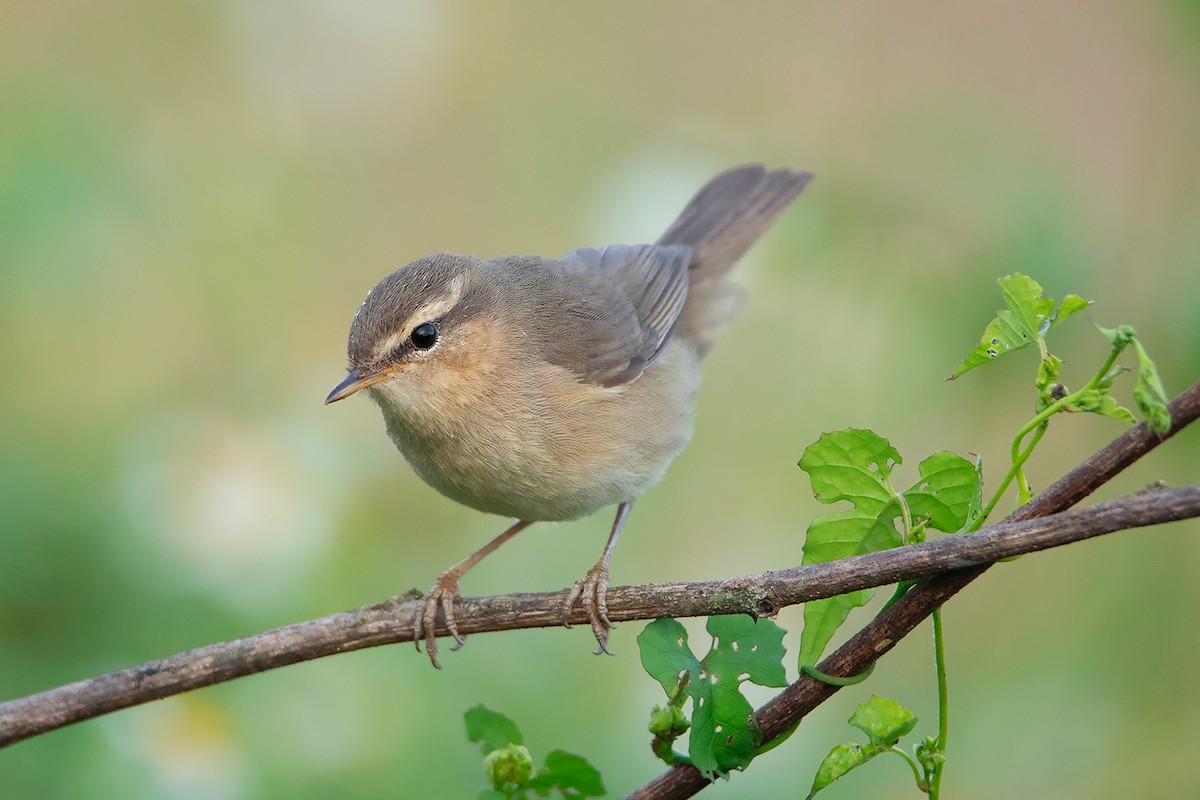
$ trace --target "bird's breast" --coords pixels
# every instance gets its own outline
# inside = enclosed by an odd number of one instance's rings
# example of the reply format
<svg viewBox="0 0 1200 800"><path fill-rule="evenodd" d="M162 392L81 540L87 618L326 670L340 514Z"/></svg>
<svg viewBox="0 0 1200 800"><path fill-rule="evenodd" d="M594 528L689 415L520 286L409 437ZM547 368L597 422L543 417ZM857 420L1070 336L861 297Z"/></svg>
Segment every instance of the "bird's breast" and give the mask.
<svg viewBox="0 0 1200 800"><path fill-rule="evenodd" d="M377 394L391 438L422 479L448 497L478 510L528 520L564 520L584 516L604 507L635 498L660 479L666 468L690 438L699 373L695 354L687 344L670 342L636 382L608 389L578 381L577 377L553 365L539 365L518 375L500 376L464 404L461 397L438 402L432 397L419 408L401 406L385 393Z"/></svg>

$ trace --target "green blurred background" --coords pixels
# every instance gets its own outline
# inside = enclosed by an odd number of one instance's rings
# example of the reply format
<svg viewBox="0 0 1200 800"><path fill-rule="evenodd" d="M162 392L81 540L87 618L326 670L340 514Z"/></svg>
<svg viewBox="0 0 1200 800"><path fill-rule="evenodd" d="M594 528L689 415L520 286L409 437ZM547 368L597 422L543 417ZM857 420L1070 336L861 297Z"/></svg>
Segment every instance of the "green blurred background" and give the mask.
<svg viewBox="0 0 1200 800"><path fill-rule="evenodd" d="M1094 299L1092 321L1135 324L1175 393L1200 377L1200 7L1198 2L837 3L25 2L0 2L0 565L0 698L9 698L180 651L419 589L506 524L443 499L413 475L385 437L377 410L365 399L323 408L324 395L343 374L345 331L366 290L393 268L431 251L559 254L576 246L653 240L703 181L728 165L751 160L812 169L818 178L737 271L748 293L741 315L708 360L695 438L662 483L641 500L612 563L615 584L724 577L800 563L803 529L820 508L794 462L822 430L873 427L906 455L901 482L935 449L982 454L990 486L1002 475L1010 435L1032 412L1032 354L944 383L1000 303L995 277L1017 269L1037 277L1054 297L1072 290ZM0 752L2 798L472 797L482 781L477 750L465 740L462 712L481 701L516 718L537 758L556 747L586 754L618 797L657 774L644 723L661 690L640 670L633 623L614 632L615 658L595 658L585 628L476 636L437 673L407 645L351 654L254 677L81 724ZM1190 796L1200 779L1199 525L1124 533L1001 566L950 604L946 613L953 714L946 796L1094 798ZM905 641L866 685L846 690L812 716L796 738L709 795L801 797L828 748L853 736L843 721L872 691L900 698L922 717L921 736L937 725L928 628ZM600 552L609 513L573 524L537 525L467 577L465 594L558 589L578 578ZM1057 419L1031 470L1042 487L1122 430L1112 419ZM1103 491L1107 498L1157 480L1196 482L1198 432L1190 429ZM1106 343L1082 317L1056 333L1068 383L1080 384L1106 353ZM898 759L849 776L827 797L916 796ZM791 653L798 647L799 608L780 614Z"/></svg>

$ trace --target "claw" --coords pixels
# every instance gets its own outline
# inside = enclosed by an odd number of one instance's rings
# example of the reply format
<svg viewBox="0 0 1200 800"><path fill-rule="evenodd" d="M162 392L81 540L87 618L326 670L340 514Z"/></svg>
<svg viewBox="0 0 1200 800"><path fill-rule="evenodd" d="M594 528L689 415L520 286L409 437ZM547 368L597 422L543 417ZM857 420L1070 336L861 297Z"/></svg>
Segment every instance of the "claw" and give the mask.
<svg viewBox="0 0 1200 800"><path fill-rule="evenodd" d="M613 626L608 616L606 597L609 582L607 565L601 562L596 564L585 577L574 584L564 605L564 627L570 627L569 616L576 600L580 600L587 616L594 636L598 644L598 648L595 653L613 655L607 648L609 633Z"/></svg>
<svg viewBox="0 0 1200 800"><path fill-rule="evenodd" d="M458 576L449 571L440 576L425 598L425 602L418 609L414 615L414 644L419 653L422 640L426 643L426 652L433 666L438 669L442 668L437 658L438 648L435 631L437 615L441 609L448 630L456 642L451 649L456 650L465 643L465 638L459 633L453 604L461 595L458 585Z"/></svg>
<svg viewBox="0 0 1200 800"><path fill-rule="evenodd" d="M584 582L582 579L576 581L573 585L565 601L563 609L563 626L571 629L570 614L576 602L581 596L584 586Z"/></svg>
<svg viewBox="0 0 1200 800"><path fill-rule="evenodd" d="M441 609L447 630L455 641L452 650L458 650L465 642L465 637L459 633L453 602L461 597L458 582L467 571L502 544L530 525L530 521L518 520L483 547L440 575L414 616L414 643L419 653L422 639L426 642L426 651L434 667L440 670L441 666L437 659L437 647L435 629L438 610Z"/></svg>
<svg viewBox="0 0 1200 800"><path fill-rule="evenodd" d="M608 563L633 501L629 500L619 504L612 528L602 556L583 578L573 585L565 601L563 625L570 628L569 617L576 600L580 600L587 616L594 636L598 644L596 655L603 654L614 655L607 648L609 633L613 626L608 614L607 599L607 590L609 586Z"/></svg>

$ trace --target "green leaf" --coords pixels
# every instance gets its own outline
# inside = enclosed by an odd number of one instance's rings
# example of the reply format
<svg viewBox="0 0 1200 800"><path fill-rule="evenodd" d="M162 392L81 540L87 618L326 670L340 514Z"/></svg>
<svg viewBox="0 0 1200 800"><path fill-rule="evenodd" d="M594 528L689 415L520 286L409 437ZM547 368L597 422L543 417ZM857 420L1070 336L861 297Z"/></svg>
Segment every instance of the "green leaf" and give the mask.
<svg viewBox="0 0 1200 800"><path fill-rule="evenodd" d="M704 660L697 660L688 646L685 628L675 620L655 620L638 637L643 666L663 687L668 696L675 694L681 673L689 675L685 690L692 700L692 712L689 754L695 766L708 778L727 775L731 769L742 769L750 763L761 737L753 720L753 707L740 692L741 683L748 680L763 686L785 686L786 677L782 661L785 651L782 644L783 630L769 620L757 620L741 615L711 617L706 627L714 640Z"/></svg>
<svg viewBox="0 0 1200 800"><path fill-rule="evenodd" d="M1136 420L1132 413L1126 408L1120 405L1112 395L1103 395L1097 407L1091 411L1095 413L1117 419L1131 424L1136 424Z"/></svg>
<svg viewBox="0 0 1200 800"><path fill-rule="evenodd" d="M1009 311L999 311L997 317L987 325L978 345L959 364L948 378L953 380L974 368L997 358L1007 353L1022 349L1034 343L1036 339L1024 330L1018 319Z"/></svg>
<svg viewBox="0 0 1200 800"><path fill-rule="evenodd" d="M881 744L888 748L894 745L898 739L912 731L918 721L913 713L893 700L873 695L867 703L859 705L848 723L866 733L872 744Z"/></svg>
<svg viewBox="0 0 1200 800"><path fill-rule="evenodd" d="M703 687L703 679L693 693L692 727L689 740L689 756L694 764L706 778L727 777L729 770L744 769L751 761L761 736L753 719L753 707L737 689L736 682L725 681L719 686Z"/></svg>
<svg viewBox="0 0 1200 800"><path fill-rule="evenodd" d="M477 800L509 800L509 795L503 792L493 789L482 789L477 796Z"/></svg>
<svg viewBox="0 0 1200 800"><path fill-rule="evenodd" d="M1116 364L1098 381L1094 389L1078 391L1072 401L1062 407L1066 412L1078 412L1093 413L1117 419L1130 424L1137 424L1132 412L1120 405L1110 393L1115 378L1129 370L1125 367ZM1133 330L1123 325L1127 330L1109 330L1100 328L1110 339L1114 343L1114 347L1122 349L1129 343L1126 339Z"/></svg>
<svg viewBox="0 0 1200 800"><path fill-rule="evenodd" d="M1054 301L1044 296L1042 287L1032 278L1019 272L998 279L1004 299L1015 319L1019 320L1021 332L1033 337L1041 336L1049 327L1053 320Z"/></svg>
<svg viewBox="0 0 1200 800"><path fill-rule="evenodd" d="M982 505L980 467L947 450L936 453L920 464L918 483L898 496L890 482L892 468L902 460L887 440L868 430L849 429L825 434L805 451L799 466L808 473L818 500L825 503L849 501L853 509L819 516L809 525L804 546L803 564L819 563L891 548L903 543L893 520L902 514L901 498L909 509L915 538L921 539L926 526L948 533L960 530L979 513ZM805 603L799 664L815 666L830 639L854 608L866 604L875 593L872 588Z"/></svg>
<svg viewBox="0 0 1200 800"><path fill-rule="evenodd" d="M811 800L821 789L825 788L851 771L874 757L875 753L855 743L846 743L834 747L821 763L814 779L811 790L807 796L807 800Z"/></svg>
<svg viewBox="0 0 1200 800"><path fill-rule="evenodd" d="M1080 412L1093 413L1110 417L1132 424L1136 424L1136 419L1128 409L1120 405L1115 398L1108 394L1106 388L1099 388L1094 390L1080 391L1076 399L1063 407L1070 412Z"/></svg>
<svg viewBox="0 0 1200 800"><path fill-rule="evenodd" d="M803 564L819 563L889 548L900 545L900 538L892 521L900 511L889 481L892 468L901 462L900 456L887 440L868 430L848 429L823 435L805 451L798 465L809 475L815 496L824 504L846 500L852 503L853 509L819 516L809 526L804 547ZM868 589L806 603L800 653L800 664L815 665L829 640L853 608L863 605L873 596L873 590Z"/></svg>
<svg viewBox="0 0 1200 800"><path fill-rule="evenodd" d="M782 662L785 652L782 642L784 631L772 621L741 615L709 617L707 629L714 639L710 651L702 661L700 673L689 682L688 689L693 699L692 726L689 743L689 754L695 764L708 778L713 774L725 776L730 769L744 769L753 758L761 737L753 718L753 707L739 690L745 680L762 686L781 687L787 684L785 670Z"/></svg>
<svg viewBox="0 0 1200 800"><path fill-rule="evenodd" d="M480 742L485 756L495 750L505 749L509 744L523 744L523 738L515 723L503 714L491 710L480 704L466 711L464 715L469 741Z"/></svg>
<svg viewBox="0 0 1200 800"><path fill-rule="evenodd" d="M1093 302L1074 294L1068 294L1063 299L1056 310L1050 326L1051 329L1061 323L1074 314L1085 309Z"/></svg>
<svg viewBox="0 0 1200 800"><path fill-rule="evenodd" d="M674 695L680 676L685 673L698 674L700 663L688 646L688 634L683 625L674 619L661 618L650 623L637 638L643 669L661 684L668 697Z"/></svg>
<svg viewBox="0 0 1200 800"><path fill-rule="evenodd" d="M740 684L747 680L766 686L783 686L787 683L782 661L785 652L782 643L784 630L771 621L741 615L710 617L706 626L714 641L697 674L692 676L687 689L693 700L692 726L689 742L689 754L694 764L707 777L726 776L731 769L744 769L753 758L761 736L753 717L753 707L740 692Z"/></svg>
<svg viewBox="0 0 1200 800"><path fill-rule="evenodd" d="M955 369L949 379L955 379L971 369L1005 354L1033 345L1054 327L1090 305L1090 301L1071 293L1055 308L1054 300L1043 295L1042 287L1033 279L1018 272L998 279L1008 309L997 311L997 316L986 327L979 344Z"/></svg>
<svg viewBox="0 0 1200 800"><path fill-rule="evenodd" d="M1157 367L1148 355L1140 340L1134 338L1132 343L1139 359L1139 370L1133 393L1135 401L1145 417L1151 430L1160 433L1168 432L1171 427L1171 420L1166 393L1158 373Z"/></svg>
<svg viewBox="0 0 1200 800"><path fill-rule="evenodd" d="M800 665L816 666L831 638L845 621L852 610L869 602L874 595L874 589L864 589L845 593L834 597L806 603L803 612L804 622L798 659Z"/></svg>
<svg viewBox="0 0 1200 800"><path fill-rule="evenodd" d="M710 677L733 675L763 687L782 687L788 685L783 661L786 651L783 645L784 630L769 619L756 619L747 615L724 615L709 618L706 626L714 641L712 647L702 663Z"/></svg>
<svg viewBox="0 0 1200 800"><path fill-rule="evenodd" d="M1122 374L1129 371L1129 368L1121 365L1114 365L1098 383L1097 388L1104 392L1109 392L1116 378Z"/></svg>
<svg viewBox="0 0 1200 800"><path fill-rule="evenodd" d="M972 514L981 508L981 478L978 464L973 464L960 456L949 451L939 451L928 458L919 465L920 481L903 494L913 517L927 520L929 526L944 532L955 532L962 529L970 519Z"/></svg>
<svg viewBox="0 0 1200 800"><path fill-rule="evenodd" d="M949 379L955 379L971 369L1005 354L1033 345L1037 341L1043 321L1049 322L1053 308L1053 301L1042 296L1042 287L1033 279L1019 273L1015 273L997 280L1009 309L997 311L997 316L987 325L978 345L955 369Z"/></svg>
<svg viewBox="0 0 1200 800"><path fill-rule="evenodd" d="M850 724L866 733L870 741L868 745L847 743L836 746L823 761L818 770L808 797L812 798L816 793L854 769L866 763L879 754L888 751L900 738L913 730L917 722L915 715L892 700L873 695L867 703L859 705L849 720Z"/></svg>
<svg viewBox="0 0 1200 800"><path fill-rule="evenodd" d="M1171 421L1167 397L1156 366L1146 351L1132 326L1122 325L1110 330L1097 324L1096 328L1109 339L1115 351L1119 353L1124 347L1133 346L1139 360L1139 369L1133 392L1135 401L1152 431L1164 433L1170 429ZM1115 367L1100 381L1096 391L1086 393L1069 408L1074 411L1090 411L1123 420L1132 424L1135 420L1131 412L1118 404L1108 395L1113 379L1123 371L1123 367Z"/></svg>
<svg viewBox="0 0 1200 800"><path fill-rule="evenodd" d="M556 750L547 755L545 767L531 780L527 783L527 787L543 795L551 789L559 789L565 797L600 797L606 793L600 773L583 757L560 750Z"/></svg>
<svg viewBox="0 0 1200 800"><path fill-rule="evenodd" d="M888 502L891 494L888 482L893 467L903 460L887 440L869 430L846 429L823 435L805 451L798 465L809 475L815 496L823 503L833 503L842 500L854 500L863 496L870 496L884 503Z"/></svg>

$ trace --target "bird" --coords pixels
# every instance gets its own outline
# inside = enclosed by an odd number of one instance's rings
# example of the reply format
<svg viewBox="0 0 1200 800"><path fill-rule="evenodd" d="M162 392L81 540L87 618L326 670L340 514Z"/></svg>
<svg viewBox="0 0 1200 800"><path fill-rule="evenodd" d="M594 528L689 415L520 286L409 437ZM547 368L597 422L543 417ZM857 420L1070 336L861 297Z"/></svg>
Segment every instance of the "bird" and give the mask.
<svg viewBox="0 0 1200 800"><path fill-rule="evenodd" d="M728 277L730 269L809 183L812 173L748 164L725 170L703 186L656 243L576 249L557 259L517 254L490 259L444 252L420 258L392 272L368 292L349 329L347 374L326 397L327 405L365 390L382 411L387 434L420 478L445 496L474 509L516 519L504 532L441 574L414 613L414 641L440 669L435 631L439 610L456 649L463 645L454 610L463 574L533 522L572 520L615 505L616 515L600 559L570 589L563 610L564 625L578 601L582 605L601 653L609 653L609 561L634 501L659 480L690 439L702 360L734 312L738 291Z"/></svg>

